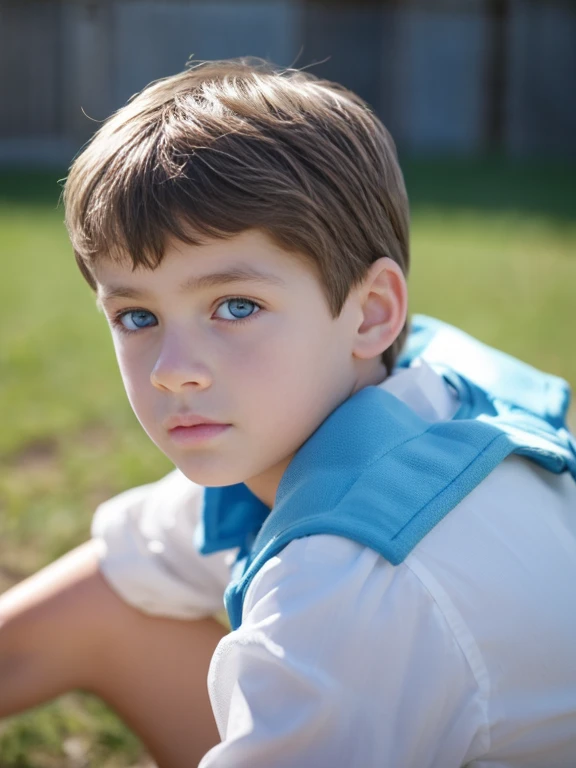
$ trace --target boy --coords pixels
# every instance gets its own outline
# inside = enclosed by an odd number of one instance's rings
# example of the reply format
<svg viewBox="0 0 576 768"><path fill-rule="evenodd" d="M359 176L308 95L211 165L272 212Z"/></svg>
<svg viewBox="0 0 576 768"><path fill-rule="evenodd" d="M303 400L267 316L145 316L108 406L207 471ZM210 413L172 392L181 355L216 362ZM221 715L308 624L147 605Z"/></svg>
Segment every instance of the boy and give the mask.
<svg viewBox="0 0 576 768"><path fill-rule="evenodd" d="M566 384L496 352L443 324L420 318L407 344L408 205L391 138L356 95L297 71L278 72L261 62L210 62L150 86L108 121L72 166L65 193L67 223L78 263L107 316L128 398L145 431L179 469L159 482L126 492L98 508L92 541L3 597L0 645L3 714L23 709L73 687L89 688L108 700L141 735L161 766L392 766L396 767L569 766L576 760L576 625L570 608L576 568L576 454L564 422L568 398ZM225 591L233 632L226 635L215 619ZM216 733L203 683L212 656L208 682Z"/></svg>

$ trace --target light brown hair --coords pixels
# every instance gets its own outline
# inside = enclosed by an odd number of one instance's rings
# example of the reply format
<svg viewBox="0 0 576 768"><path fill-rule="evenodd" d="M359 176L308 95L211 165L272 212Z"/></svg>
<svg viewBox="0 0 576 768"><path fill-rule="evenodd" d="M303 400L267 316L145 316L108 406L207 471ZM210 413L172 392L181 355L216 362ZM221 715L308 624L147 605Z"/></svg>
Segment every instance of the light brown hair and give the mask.
<svg viewBox="0 0 576 768"><path fill-rule="evenodd" d="M66 221L78 266L93 289L97 288L91 268L99 257L130 258L135 269L139 264L153 269L161 263L168 236L198 245L205 237L229 237L251 228L261 229L287 251L301 254L316 271L333 317L337 317L351 289L361 282L371 262L388 255L407 273L409 264L409 215L406 191L393 140L381 122L358 96L341 86L294 69L280 70L259 59L200 62L179 74L152 83L107 120L72 165L64 190ZM405 326L397 340L382 356L389 372L408 333Z"/></svg>

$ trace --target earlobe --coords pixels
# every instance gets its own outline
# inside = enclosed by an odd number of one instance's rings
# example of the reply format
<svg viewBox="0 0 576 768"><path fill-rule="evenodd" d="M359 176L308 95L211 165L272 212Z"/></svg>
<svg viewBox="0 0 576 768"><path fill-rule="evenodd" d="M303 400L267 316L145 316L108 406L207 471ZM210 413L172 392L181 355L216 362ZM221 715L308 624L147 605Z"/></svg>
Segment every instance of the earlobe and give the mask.
<svg viewBox="0 0 576 768"><path fill-rule="evenodd" d="M353 352L354 356L360 359L370 359L382 354L395 341L405 324L407 313L407 290L406 281L401 269L393 260L383 256L371 265L358 294L361 303L362 321L357 331Z"/></svg>

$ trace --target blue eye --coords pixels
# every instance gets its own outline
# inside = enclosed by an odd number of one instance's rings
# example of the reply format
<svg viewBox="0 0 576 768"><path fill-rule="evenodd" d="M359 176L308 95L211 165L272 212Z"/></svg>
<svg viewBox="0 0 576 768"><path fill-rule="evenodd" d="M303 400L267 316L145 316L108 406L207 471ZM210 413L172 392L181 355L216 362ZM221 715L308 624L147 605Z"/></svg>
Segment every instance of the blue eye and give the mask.
<svg viewBox="0 0 576 768"><path fill-rule="evenodd" d="M228 311L232 317L219 319L234 320L241 320L247 318L261 310L260 309L259 305L255 302L245 298L237 297L223 301L219 306L218 309L229 305ZM252 311L257 308L256 312Z"/></svg>
<svg viewBox="0 0 576 768"><path fill-rule="evenodd" d="M152 313L145 310L130 310L118 315L117 322L123 330L131 332L139 330L143 328L149 327L157 324L156 318Z"/></svg>
<svg viewBox="0 0 576 768"><path fill-rule="evenodd" d="M140 309L135 309L131 310L125 310L117 314L113 319L113 324L120 332L131 334L158 325L158 321L154 314L146 310ZM224 300L218 307L217 311L224 307L228 315L217 319L223 320L232 324L239 324L244 320L248 320L254 315L259 313L262 308L258 303L243 297L235 297Z"/></svg>

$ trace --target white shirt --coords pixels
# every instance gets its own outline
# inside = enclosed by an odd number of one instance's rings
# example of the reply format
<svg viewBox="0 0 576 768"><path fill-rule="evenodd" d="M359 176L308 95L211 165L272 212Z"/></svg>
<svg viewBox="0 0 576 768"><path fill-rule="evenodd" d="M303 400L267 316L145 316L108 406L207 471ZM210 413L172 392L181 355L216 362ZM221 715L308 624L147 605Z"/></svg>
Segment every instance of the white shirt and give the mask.
<svg viewBox="0 0 576 768"><path fill-rule="evenodd" d="M261 569L252 582L245 598L242 626L222 639L212 659L208 681L211 700L222 741L203 758L200 768L318 768L460 768L571 768L576 765L576 484L567 473L556 476L521 458L511 455L427 535L400 565L393 566L372 550L343 538L324 534L295 540ZM126 601L150 614L193 619L220 612L234 551L202 557L193 547L193 534L202 506L203 490L176 471L157 483L131 490L103 504L96 512L92 533L101 543L101 569L108 582ZM429 421L450 418L457 406L451 389L423 362L386 380L381 385Z"/></svg>

